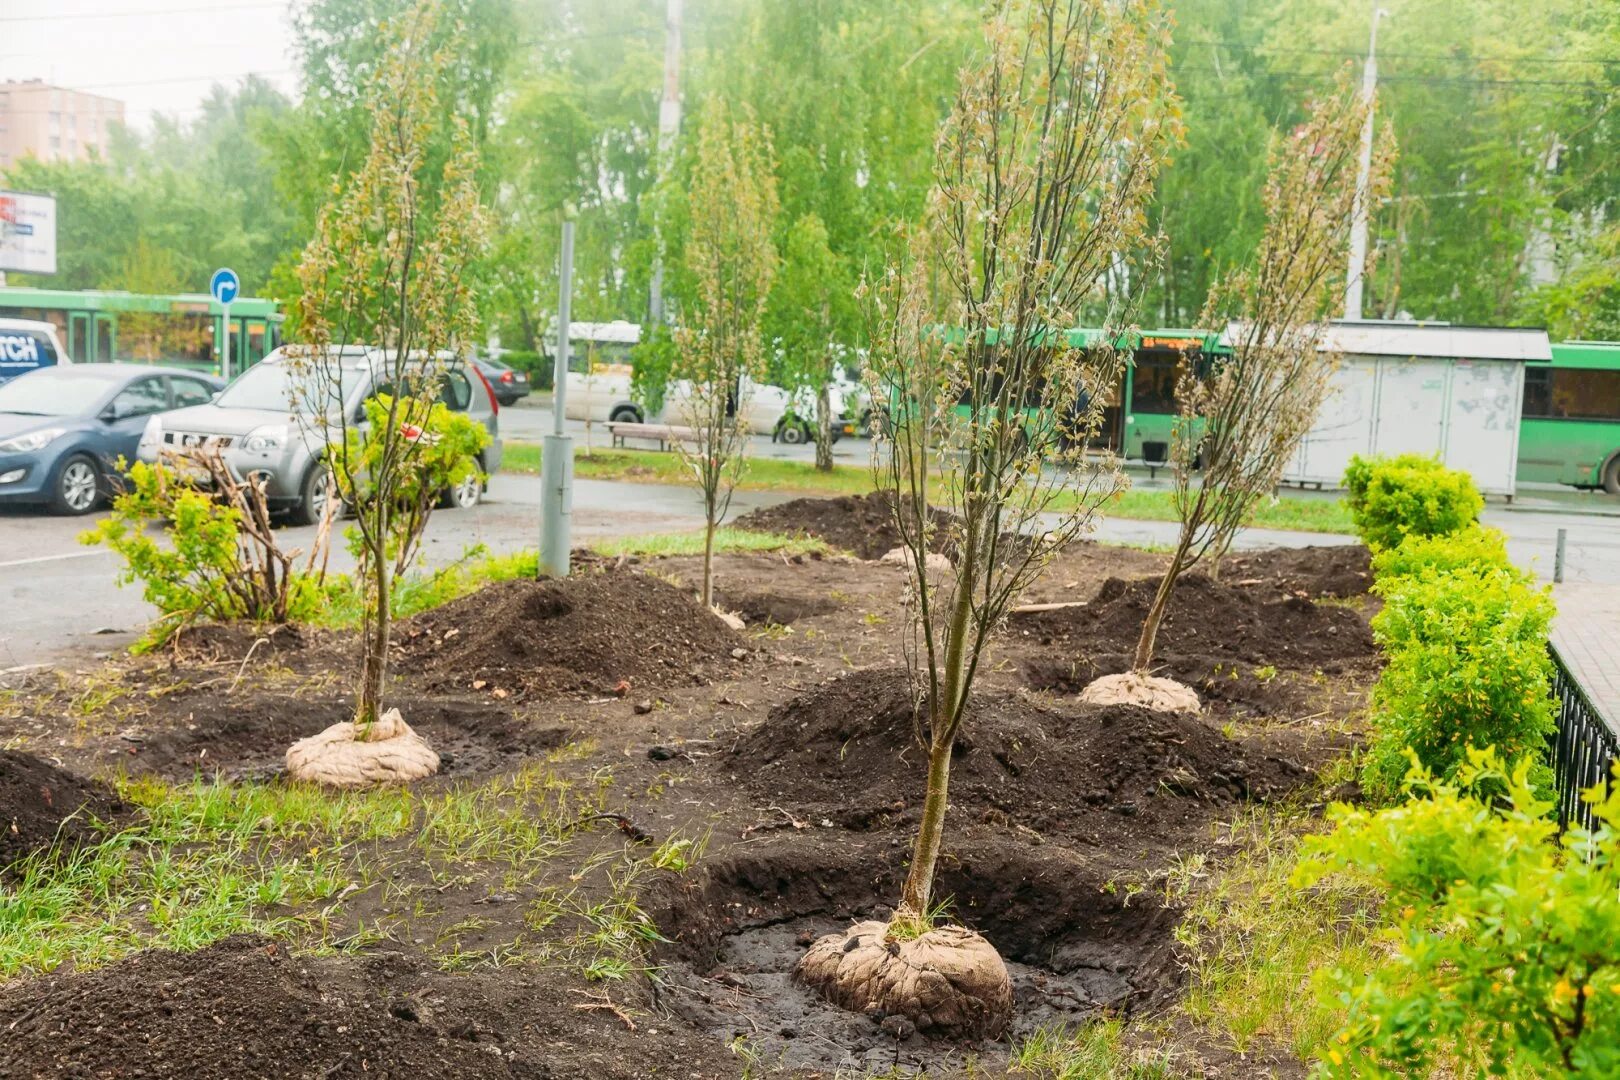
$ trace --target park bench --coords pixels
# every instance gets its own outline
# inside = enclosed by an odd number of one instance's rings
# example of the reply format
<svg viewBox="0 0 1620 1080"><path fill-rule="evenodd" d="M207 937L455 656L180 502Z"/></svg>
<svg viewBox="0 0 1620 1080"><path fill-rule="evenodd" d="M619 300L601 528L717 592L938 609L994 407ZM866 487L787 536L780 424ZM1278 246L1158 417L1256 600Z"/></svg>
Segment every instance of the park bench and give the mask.
<svg viewBox="0 0 1620 1080"><path fill-rule="evenodd" d="M608 426L613 447L623 447L626 439L638 439L658 442L660 450L667 450L673 442L696 442L697 435L694 429L683 426L634 422L610 422Z"/></svg>

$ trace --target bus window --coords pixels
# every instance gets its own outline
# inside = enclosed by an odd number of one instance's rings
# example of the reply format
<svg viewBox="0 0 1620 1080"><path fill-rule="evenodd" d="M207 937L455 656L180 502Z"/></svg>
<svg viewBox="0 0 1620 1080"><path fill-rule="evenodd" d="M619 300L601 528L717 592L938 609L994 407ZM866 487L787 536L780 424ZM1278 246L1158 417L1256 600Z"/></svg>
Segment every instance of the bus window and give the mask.
<svg viewBox="0 0 1620 1080"><path fill-rule="evenodd" d="M1620 371L1611 371L1548 367L1526 367L1523 412L1526 418L1574 419L1620 421Z"/></svg>
<svg viewBox="0 0 1620 1080"><path fill-rule="evenodd" d="M1135 356L1131 393L1130 408L1133 413L1172 414L1178 412L1175 391L1184 355L1178 352L1138 350Z"/></svg>
<svg viewBox="0 0 1620 1080"><path fill-rule="evenodd" d="M244 343L242 359L248 367L260 362L269 351L267 325L261 320L240 320L239 325L239 332Z"/></svg>

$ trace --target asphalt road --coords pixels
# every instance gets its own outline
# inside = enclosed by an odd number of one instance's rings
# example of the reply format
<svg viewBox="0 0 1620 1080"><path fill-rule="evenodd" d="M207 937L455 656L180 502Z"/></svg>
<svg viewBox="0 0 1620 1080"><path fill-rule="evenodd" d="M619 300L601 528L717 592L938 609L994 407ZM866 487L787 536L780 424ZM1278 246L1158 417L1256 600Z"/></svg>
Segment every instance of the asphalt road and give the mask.
<svg viewBox="0 0 1620 1080"><path fill-rule="evenodd" d="M0 509L0 669L50 662L71 662L72 658L111 650L132 640L155 612L140 597L138 586L117 587L118 560L105 549L82 547L76 538L95 518L59 518L31 510ZM1492 504L1486 520L1507 532L1515 559L1550 578L1557 529L1567 529L1566 583L1620 584L1620 505L1601 497L1537 492L1514 507ZM431 568L454 562L477 544L499 554L538 546L541 486L537 477L498 474L484 504L470 511L447 510L432 517L420 565ZM577 544L597 537L688 529L702 525L701 502L692 488L582 480L576 484L572 533ZM1174 539L1174 523L1107 519L1096 532L1097 539L1118 543L1163 544ZM503 433L509 439L537 439L551 429L549 409L531 407L502 409ZM1240 536L1239 547L1291 546L1351 542L1349 537L1255 529ZM737 492L732 515L792 498L782 493ZM754 454L811 459L813 447L780 445L756 438ZM865 440L845 439L834 448L840 462L864 463L870 450ZM314 528L288 527L280 534L287 548L308 548ZM330 566L340 572L352 566L346 551L333 550ZM1161 487L1165 482L1140 477L1138 486ZM570 424L570 433L583 440L583 424Z"/></svg>

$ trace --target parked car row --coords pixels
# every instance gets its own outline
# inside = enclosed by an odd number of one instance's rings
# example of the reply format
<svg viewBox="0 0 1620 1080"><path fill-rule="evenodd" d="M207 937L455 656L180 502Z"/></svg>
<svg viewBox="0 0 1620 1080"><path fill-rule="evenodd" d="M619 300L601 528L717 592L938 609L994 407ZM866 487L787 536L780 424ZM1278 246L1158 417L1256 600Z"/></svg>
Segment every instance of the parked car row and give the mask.
<svg viewBox="0 0 1620 1080"><path fill-rule="evenodd" d="M285 345L230 382L183 369L117 364L61 364L35 369L0 384L0 502L44 504L59 514L88 514L113 490L125 464L137 460L153 462L164 452L204 446L217 449L236 475L262 481L272 509L286 512L295 523L311 523L321 518L328 495L328 471L321 467L329 437L347 424L363 430L366 399L388 390L395 364L391 352L366 346L342 346L318 379L292 360ZM480 422L490 433L490 444L480 453L477 472L445 497L446 506L472 507L481 500L485 474L495 473L502 457L496 385L476 364L445 358L438 362L408 362L407 370L438 373L439 402Z"/></svg>

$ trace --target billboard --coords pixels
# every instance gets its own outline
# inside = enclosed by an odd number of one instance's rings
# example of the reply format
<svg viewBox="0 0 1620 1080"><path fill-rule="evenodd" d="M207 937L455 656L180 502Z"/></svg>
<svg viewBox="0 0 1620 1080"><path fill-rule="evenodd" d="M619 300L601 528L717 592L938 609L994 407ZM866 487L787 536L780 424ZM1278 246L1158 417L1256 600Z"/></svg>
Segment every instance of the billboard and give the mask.
<svg viewBox="0 0 1620 1080"><path fill-rule="evenodd" d="M0 270L53 275L56 271L56 205L54 196L0 191Z"/></svg>

